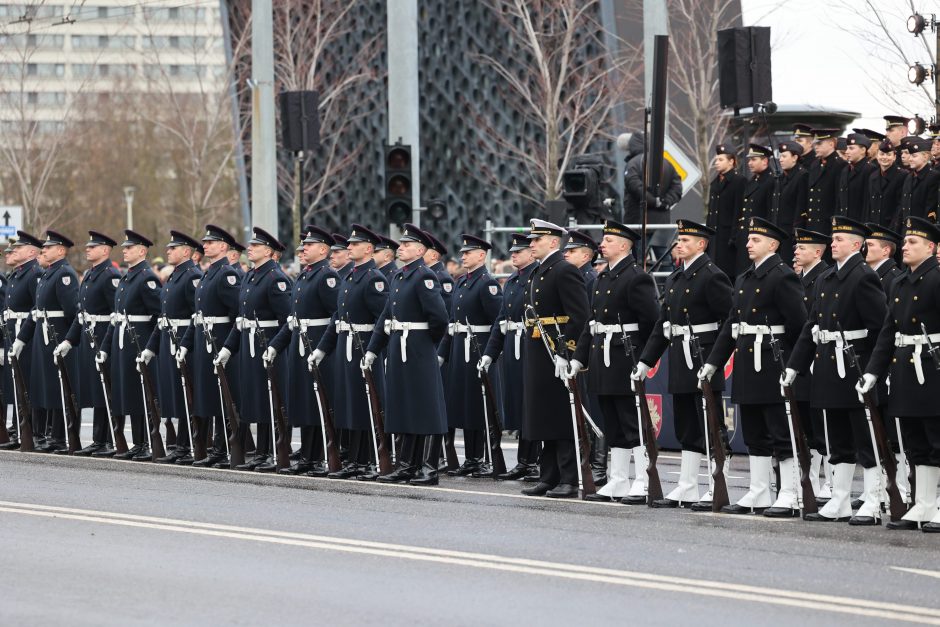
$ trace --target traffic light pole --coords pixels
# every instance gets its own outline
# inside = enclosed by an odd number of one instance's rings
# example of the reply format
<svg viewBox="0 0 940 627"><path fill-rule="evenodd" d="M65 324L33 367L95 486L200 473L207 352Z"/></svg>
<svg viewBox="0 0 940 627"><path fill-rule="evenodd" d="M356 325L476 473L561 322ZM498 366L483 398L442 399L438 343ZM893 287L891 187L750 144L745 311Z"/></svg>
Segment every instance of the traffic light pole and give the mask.
<svg viewBox="0 0 940 627"><path fill-rule="evenodd" d="M276 139L275 116L272 0L252 0L252 112L251 197L252 225L261 227L271 233L278 234L278 212L276 170Z"/></svg>
<svg viewBox="0 0 940 627"><path fill-rule="evenodd" d="M412 222L420 227L420 167L418 59L417 0L388 0L387 5L388 110L389 126L388 143L393 144L399 140L402 144L411 146Z"/></svg>

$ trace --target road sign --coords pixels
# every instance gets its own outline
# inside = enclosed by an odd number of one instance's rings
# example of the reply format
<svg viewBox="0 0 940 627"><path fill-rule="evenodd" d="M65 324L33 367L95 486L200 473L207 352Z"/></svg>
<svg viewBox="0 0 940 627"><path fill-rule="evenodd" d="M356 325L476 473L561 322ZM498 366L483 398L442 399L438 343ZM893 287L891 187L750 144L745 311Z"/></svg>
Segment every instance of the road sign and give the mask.
<svg viewBox="0 0 940 627"><path fill-rule="evenodd" d="M7 241L16 235L16 231L23 228L22 206L4 206L0 205L0 239Z"/></svg>
<svg viewBox="0 0 940 627"><path fill-rule="evenodd" d="M664 158L670 162L674 167L682 182L683 196L686 195L689 191L701 178L702 173L689 157L672 141L670 137L666 136L664 144Z"/></svg>

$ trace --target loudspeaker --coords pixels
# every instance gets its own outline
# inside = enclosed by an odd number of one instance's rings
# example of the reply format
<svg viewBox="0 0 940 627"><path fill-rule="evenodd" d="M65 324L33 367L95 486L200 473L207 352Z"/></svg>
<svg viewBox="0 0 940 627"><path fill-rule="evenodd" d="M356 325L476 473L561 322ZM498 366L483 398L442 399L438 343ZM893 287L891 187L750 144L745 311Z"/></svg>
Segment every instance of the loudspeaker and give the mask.
<svg viewBox="0 0 940 627"><path fill-rule="evenodd" d="M302 151L307 152L316 149L319 144L319 133L320 125L318 111L318 91L291 91L279 93L279 101L281 112L281 131L283 148L294 153Z"/></svg>
<svg viewBox="0 0 940 627"><path fill-rule="evenodd" d="M739 109L772 100L772 81L770 39L770 27L740 27L718 31L719 93L721 107Z"/></svg>

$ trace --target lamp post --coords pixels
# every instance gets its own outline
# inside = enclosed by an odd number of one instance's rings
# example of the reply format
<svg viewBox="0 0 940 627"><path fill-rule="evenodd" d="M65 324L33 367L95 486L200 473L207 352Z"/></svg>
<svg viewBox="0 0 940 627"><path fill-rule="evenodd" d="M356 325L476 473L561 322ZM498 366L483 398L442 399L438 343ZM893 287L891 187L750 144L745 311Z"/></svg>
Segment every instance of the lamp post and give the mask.
<svg viewBox="0 0 940 627"><path fill-rule="evenodd" d="M126 206L127 216L127 229L133 229L133 204L136 188L133 186L125 186L123 189Z"/></svg>

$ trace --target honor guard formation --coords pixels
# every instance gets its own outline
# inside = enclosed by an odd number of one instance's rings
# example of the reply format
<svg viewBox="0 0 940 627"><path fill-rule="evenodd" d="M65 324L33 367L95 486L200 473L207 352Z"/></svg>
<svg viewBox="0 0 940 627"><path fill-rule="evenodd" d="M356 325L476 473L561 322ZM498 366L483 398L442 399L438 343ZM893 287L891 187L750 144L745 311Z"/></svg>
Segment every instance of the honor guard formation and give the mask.
<svg viewBox="0 0 940 627"><path fill-rule="evenodd" d="M523 495L772 517L940 532L940 456L940 279L937 214L940 189L940 128L931 127L931 138L906 137L906 119L887 115L885 133L855 128L839 147L841 131L797 125L791 139L773 148L751 143L745 152L749 177L738 173L738 150L728 142L717 145L705 224L679 219L671 254L676 267L660 287L637 261L641 230L607 219L599 243L588 233L537 219L511 236L511 275L501 281L487 270L492 243L471 233L460 236L462 274L454 279L444 266L449 250L437 236L405 223L396 242L359 223L340 234L308 224L296 249L301 271L291 279L277 262L286 245L259 227L245 248L225 229L208 224L201 239L171 230L165 244L170 273L160 278L146 259L155 241L128 229L122 242L92 230L84 244L87 268L81 278L66 258L73 241L50 229L43 240L20 230L5 252L10 272L3 279L3 399L13 399L13 421L0 432L3 449L422 486L437 485L442 475L524 482ZM677 482L665 494L657 471L658 445L645 384L664 369L681 458ZM725 392L730 391L749 460L748 489L732 500L727 483L730 449ZM505 431L519 432L517 464L507 469L501 443ZM80 444L81 411L93 409L92 442ZM119 245L126 272L120 273L110 256ZM458 459L454 433L463 433L464 459ZM852 499L855 476L861 475L862 495ZM697 480L703 467L709 481L703 493ZM291 448L293 428L299 429L300 448ZM244 250L251 267L245 272L238 261ZM668 216L669 202L654 209Z"/></svg>

